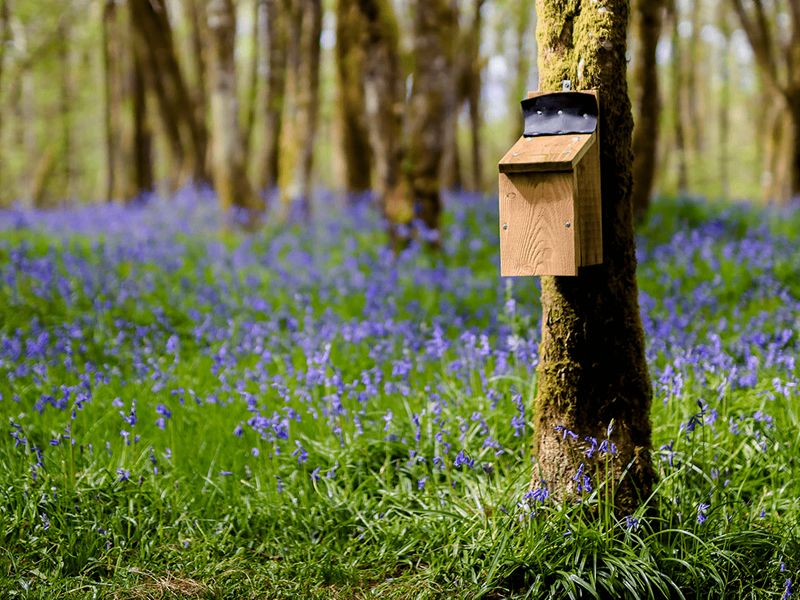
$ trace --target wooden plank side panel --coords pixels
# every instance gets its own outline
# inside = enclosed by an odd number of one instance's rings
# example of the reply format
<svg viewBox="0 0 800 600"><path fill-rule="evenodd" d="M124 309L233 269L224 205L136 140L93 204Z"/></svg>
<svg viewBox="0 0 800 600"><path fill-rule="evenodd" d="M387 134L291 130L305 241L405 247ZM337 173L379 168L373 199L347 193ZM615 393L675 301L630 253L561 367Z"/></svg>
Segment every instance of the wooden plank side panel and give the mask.
<svg viewBox="0 0 800 600"><path fill-rule="evenodd" d="M562 171L571 170L586 150L585 145L590 139L592 134L572 134L559 136L521 137L504 156L499 163L499 169L501 173L555 171Z"/></svg>
<svg viewBox="0 0 800 600"><path fill-rule="evenodd" d="M596 134L592 134L595 138L586 154L577 166L575 172L575 211L578 228L577 233L580 237L578 264L584 266L599 264L603 262L602 211L600 181L600 165L599 144L596 139Z"/></svg>
<svg viewBox="0 0 800 600"><path fill-rule="evenodd" d="M577 257L573 205L573 173L569 172L549 173L500 174L499 192L501 276L577 275Z"/></svg>

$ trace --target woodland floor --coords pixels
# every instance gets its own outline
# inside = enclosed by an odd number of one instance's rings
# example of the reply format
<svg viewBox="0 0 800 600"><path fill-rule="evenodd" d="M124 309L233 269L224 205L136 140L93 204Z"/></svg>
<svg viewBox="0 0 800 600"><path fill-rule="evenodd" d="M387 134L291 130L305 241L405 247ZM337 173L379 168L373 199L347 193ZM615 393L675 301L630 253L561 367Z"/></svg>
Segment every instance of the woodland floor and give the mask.
<svg viewBox="0 0 800 600"><path fill-rule="evenodd" d="M800 245L800 212L663 199L639 234L641 304L654 390L653 422L660 486L651 502L659 517L640 512L619 521L596 507L606 490L598 479L579 503L563 506L528 492L532 469L528 446L540 317L536 279L505 280L499 277L496 202L489 198L449 195L444 254L434 257L413 246L396 260L388 250L374 209L364 204L318 216L309 224L270 227L255 236L219 231L214 199L185 191L173 199L130 208L95 207L47 213L0 212L0 454L0 596L7 598L226 598L477 597L786 598L800 570L800 390ZM575 451L591 451L591 441L576 439Z"/></svg>

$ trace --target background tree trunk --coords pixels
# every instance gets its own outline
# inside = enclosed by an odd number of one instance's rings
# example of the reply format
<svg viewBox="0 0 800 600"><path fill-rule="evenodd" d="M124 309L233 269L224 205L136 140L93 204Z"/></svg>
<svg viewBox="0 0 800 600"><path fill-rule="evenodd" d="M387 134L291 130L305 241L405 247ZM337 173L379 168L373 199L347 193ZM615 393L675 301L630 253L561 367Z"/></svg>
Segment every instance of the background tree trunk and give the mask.
<svg viewBox="0 0 800 600"><path fill-rule="evenodd" d="M677 186L679 195L684 196L688 194L688 170L686 146L686 138L684 125L683 96L684 81L683 70L683 60L679 30L679 22L680 18L676 0L668 0L670 17L672 26L671 37L672 54L671 59L671 91L673 110L673 120L675 151L675 156L677 164Z"/></svg>
<svg viewBox="0 0 800 600"><path fill-rule="evenodd" d="M365 24L365 56L364 73L365 104L369 137L376 174L376 187L386 222L391 245L397 252L408 240L407 224L413 219L413 209L406 181L401 172L401 165L404 157L403 126L404 98L404 81L400 63L398 26L390 0L356 0Z"/></svg>
<svg viewBox="0 0 800 600"><path fill-rule="evenodd" d="M123 122L121 66L122 60L121 29L119 25L119 17L115 0L106 0L103 7L102 20L102 45L104 76L104 108L106 143L106 173L104 197L108 202L123 200L125 196L123 172L123 144L121 131Z"/></svg>
<svg viewBox="0 0 800 600"><path fill-rule="evenodd" d="M722 198L726 200L730 198L730 181L728 165L729 161L729 147L730 108L731 96L730 53L731 27L726 2L719 2L719 16L718 21L723 38L723 44L720 50L721 54L720 63L720 84L718 120L719 168L719 178Z"/></svg>
<svg viewBox="0 0 800 600"><path fill-rule="evenodd" d="M532 39L535 43L535 38L529 30L533 24L535 28L536 17L534 0L517 0L516 10L514 14L514 22L515 26L514 37L515 76L511 101L510 114L514 115L512 126L511 139L515 139L522 133L524 122L520 102L525 98L528 87L528 80L531 63L530 57L536 55L536 46L530 47L527 40Z"/></svg>
<svg viewBox="0 0 800 600"><path fill-rule="evenodd" d="M10 12L8 0L0 0L0 90L3 90L3 80L6 48L11 44ZM5 181L2 156L4 149L0 143L0 206L4 205L3 203L7 196L7 187ZM1 143L4 129L4 111L0 110L0 141Z"/></svg>
<svg viewBox="0 0 800 600"><path fill-rule="evenodd" d="M62 19L59 24L60 52L59 51L60 71L59 109L59 116L61 124L61 141L59 159L61 169L63 188L54 194L60 199L73 200L73 177L72 124L71 106L72 102L72 69L70 35L70 29L65 19Z"/></svg>
<svg viewBox="0 0 800 600"><path fill-rule="evenodd" d="M410 110L408 161L410 165L411 187L415 204L415 213L431 233L429 244L434 247L440 246L440 216L442 211L439 176L441 159L446 132L448 99L450 80L448 66L452 63L451 46L455 31L455 17L451 5L445 0L417 0L415 4L414 37L414 49L416 60Z"/></svg>
<svg viewBox="0 0 800 600"><path fill-rule="evenodd" d="M701 32L703 25L703 0L692 0L691 5L691 34L687 50L688 58L683 65L686 71L685 101L687 121L690 125L689 129L689 142L694 156L699 157L703 150L704 131L703 106L703 90L704 86L700 71L703 58L701 54Z"/></svg>
<svg viewBox="0 0 800 600"><path fill-rule="evenodd" d="M560 90L562 80L571 79L576 89L598 89L600 96L600 144L603 214L603 265L582 268L577 277L542 277L542 337L534 413L534 447L539 469L533 485L544 479L554 496L567 499L577 493L574 479L579 471L591 476L595 487L608 475L614 491L615 511L628 515L651 491L656 476L651 462L651 428L649 417L652 393L645 356L644 337L638 302L635 247L631 203L631 146L632 118L626 78L626 31L628 19L628 0L606 0L602 13L592 1L537 0L538 18L539 67L542 90ZM580 443L587 437L603 440L613 422L614 430L611 437L619 453L608 465L597 453L592 459L570 447L570 439L555 428L564 427L578 435Z"/></svg>
<svg viewBox="0 0 800 600"><path fill-rule="evenodd" d="M360 10L354 0L337 0L336 7L337 23L336 28L336 63L342 143L342 148L345 170L345 191L350 192L361 192L369 190L371 185L371 159L367 129L364 93L364 85L362 78L366 57L363 41L364 23Z"/></svg>
<svg viewBox="0 0 800 600"><path fill-rule="evenodd" d="M267 73L264 109L264 141L263 150L257 162L260 169L259 186L263 189L273 188L278 184L279 161L279 147L283 125L284 100L286 91L286 80L287 58L286 48L287 40L285 7L281 6L283 0L263 0L265 14L264 49L267 59Z"/></svg>
<svg viewBox="0 0 800 600"><path fill-rule="evenodd" d="M134 53L131 77L133 115L133 130L132 137L133 155L131 176L133 193L131 197L153 191L155 183L153 168L152 130L148 117L148 104L144 68L140 60Z"/></svg>
<svg viewBox="0 0 800 600"><path fill-rule="evenodd" d="M208 114L208 99L209 93L207 71L208 73L206 42L207 37L205 13L204 9L206 0L188 0L192 57L192 69L194 77L193 88L190 97L194 105L194 119L197 124L195 135L198 145L198 160L202 158L203 173L204 177L203 181L207 181L207 169L208 159L207 154L209 134L205 125Z"/></svg>
<svg viewBox="0 0 800 600"><path fill-rule="evenodd" d="M246 89L246 102L243 126L243 154L246 163L250 153L256 119L259 90L259 70L262 62L261 57L261 45L259 37L262 28L260 23L266 18L261 0L253 0L252 27L249 38L252 54L248 67Z"/></svg>
<svg viewBox="0 0 800 600"><path fill-rule="evenodd" d="M460 117L466 94L465 88L468 83L469 56L467 55L468 27L463 21L459 3L451 1L450 6L452 11L453 27L453 38L446 40L447 46L444 54L448 62L445 71L450 80L443 86L446 92L443 114L446 120L443 126L444 138L439 170L439 183L442 188L453 190L463 190L464 186L458 136L460 123Z"/></svg>
<svg viewBox="0 0 800 600"><path fill-rule="evenodd" d="M212 149L213 179L219 202L225 211L234 206L248 210L248 223L252 221L263 206L247 180L243 143L240 128L237 95L235 58L236 16L232 0L208 0L207 9L211 81Z"/></svg>
<svg viewBox="0 0 800 600"><path fill-rule="evenodd" d="M483 29L483 20L482 11L485 0L474 0L472 21L464 51L469 57L469 65L466 92L466 99L468 107L471 137L470 153L472 178L470 183L473 191L483 190L482 131L482 109L481 105L482 83L482 76L484 61L481 52L481 45Z"/></svg>
<svg viewBox="0 0 800 600"><path fill-rule="evenodd" d="M189 93L178 63L164 0L129 1L130 14L134 37L134 47L143 68L148 86L153 92L158 104L162 122L172 153L180 172L178 179L179 185L191 178L196 184L208 181L205 170L204 122L199 121L193 99Z"/></svg>
<svg viewBox="0 0 800 600"><path fill-rule="evenodd" d="M778 97L774 106L784 105L783 115L769 115L777 120L770 134L771 142L770 149L778 149L766 172L771 174L764 183L768 199L784 201L791 197L800 196L800 130L800 110L797 99L800 95L800 11L800 2L793 0L788 1L788 26L783 30L769 20L762 2L753 2L751 7L746 8L742 0L730 0L749 41L764 84L764 90ZM784 145L781 140L783 124L779 122L783 117L788 120L789 139L785 150L780 149ZM785 168L789 173L782 173Z"/></svg>
<svg viewBox="0 0 800 600"><path fill-rule="evenodd" d="M288 86L290 97L294 100L288 129L285 133L282 145L284 181L281 191L285 207L297 206L301 214L307 217L311 213L313 183L312 176L313 162L319 107L319 96L320 42L322 14L321 0L292 0L289 61L290 67Z"/></svg>
<svg viewBox="0 0 800 600"><path fill-rule="evenodd" d="M636 0L633 4L635 12L634 22L638 33L639 51L634 71L636 116L633 138L633 183L632 200L635 220L639 222L643 221L649 207L653 186L658 146L659 122L661 103L659 91L656 54L661 28L663 6L661 0Z"/></svg>

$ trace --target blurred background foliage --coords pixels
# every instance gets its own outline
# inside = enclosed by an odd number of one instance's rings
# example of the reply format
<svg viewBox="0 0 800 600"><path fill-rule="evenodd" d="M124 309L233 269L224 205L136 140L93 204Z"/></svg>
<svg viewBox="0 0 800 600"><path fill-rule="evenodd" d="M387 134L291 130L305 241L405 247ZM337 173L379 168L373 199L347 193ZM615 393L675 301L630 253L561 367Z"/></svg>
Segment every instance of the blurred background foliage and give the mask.
<svg viewBox="0 0 800 600"><path fill-rule="evenodd" d="M214 40L208 1L189 0L0 0L0 34L3 38L0 73L0 205L52 206L67 200L130 200L151 189L167 194L188 181L156 91L164 73L148 73L148 61L136 58L135 3L164 16L171 33L174 55L191 104L175 110L193 112L202 135L213 138L211 98L214 92ZM798 0L634 0L629 38L629 77L631 96L636 99L644 41L636 20L657 10L655 53L660 107L652 193L784 202L797 193L792 184L797 142L790 107L798 103L798 19ZM321 187L358 193L348 172L348 136L355 125L345 117L348 86L356 86L363 102L364 23L337 28L346 11L370 3L392 12L397 25L400 74L405 92L411 95L419 65L415 54L416 12L407 0L364 2L360 0L239 0L227 3L235 11L233 82L246 177L258 191L281 184L287 202ZM453 3L438 18L449 20L450 41L443 131L457 131L452 144L445 140L440 168L442 186L493 193L497 160L521 132L518 102L527 90L537 89L534 0L465 0ZM278 143L282 174L265 178L265 148L275 127L266 109L276 43L284 45L288 75L280 108L283 125ZM146 134L143 159L151 165L152 177L128 173L137 168L135 132ZM301 38L318 47L319 61L306 67L319 73L318 91L302 68L314 55ZM319 11L320 35L304 39L303 24L312 12ZM212 141L199 151L207 162L191 174L213 171ZM143 113L135 119L137 79L144 80ZM361 57L336 51L349 35ZM319 110L304 122L298 115L309 100ZM378 190L376 165L366 161L367 179ZM305 170L299 158L306 145L314 158ZM143 37L152 48L161 48L159 38L148 30ZM760 61L752 40L763 41L768 58ZM762 28L749 39L744 17ZM283 19L283 38L275 38L273 26ZM292 191L302 178L305 190ZM413 129L407 112L403 127Z"/></svg>

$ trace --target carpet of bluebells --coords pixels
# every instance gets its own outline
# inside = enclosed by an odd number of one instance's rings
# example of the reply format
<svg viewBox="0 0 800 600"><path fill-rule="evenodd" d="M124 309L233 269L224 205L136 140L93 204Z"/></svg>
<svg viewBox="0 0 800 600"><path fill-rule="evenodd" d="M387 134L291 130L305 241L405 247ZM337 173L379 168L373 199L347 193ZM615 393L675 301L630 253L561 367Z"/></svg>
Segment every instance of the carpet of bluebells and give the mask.
<svg viewBox="0 0 800 600"><path fill-rule="evenodd" d="M529 449L540 315L537 280L499 278L496 202L488 197L449 195L444 252L435 256L414 244L397 258L388 250L374 206L322 196L312 222L272 226L251 235L223 228L211 194L186 190L173 198L124 207L90 206L43 213L21 210L0 211L0 593L4 597L430 597L520 597L789 598L800 567L800 402L798 355L800 341L800 212L663 200L639 235L640 299L654 390L654 457L661 479L656 493L639 512L618 520L600 500L607 491L600 480L576 472L580 501L559 506L542 487L530 487L533 468ZM598 452L597 441L569 436L575 452ZM613 431L599 449L614 461Z"/></svg>

